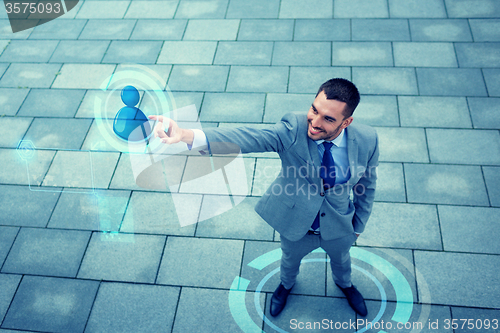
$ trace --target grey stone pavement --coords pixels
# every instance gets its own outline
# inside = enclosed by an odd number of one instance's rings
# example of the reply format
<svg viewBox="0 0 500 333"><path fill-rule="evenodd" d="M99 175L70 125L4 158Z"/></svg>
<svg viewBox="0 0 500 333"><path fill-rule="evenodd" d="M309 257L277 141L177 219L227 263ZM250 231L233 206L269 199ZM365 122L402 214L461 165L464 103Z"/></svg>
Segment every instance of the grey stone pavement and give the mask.
<svg viewBox="0 0 500 333"><path fill-rule="evenodd" d="M424 332L500 332L500 0L255 0L105 1L80 1L76 8L49 23L13 34L3 7L0 14L0 332L212 332L357 331L346 323L360 319L376 323L367 332L409 332L421 322ZM229 127L245 125L261 128L277 121L288 111L307 111L319 84L334 76L353 80L363 96L353 121L374 126L378 132L381 150L377 194L370 222L352 250L354 284L366 295L369 317L358 319L334 284L324 252L310 253L284 312L276 318L268 318L269 299L278 282L279 236L252 211L256 202L280 169L279 158L273 153L244 155L248 189L231 199L242 202L231 209L224 187L206 192L184 183L171 191L139 187L135 181L131 153L112 145L99 127L96 101L107 100L106 110L112 118L123 105L115 92L99 90L109 76L126 72L126 64L144 64L164 80L170 109L195 105L199 115L178 117L188 125ZM178 154L169 161L180 167L167 177L180 178L195 157ZM145 91L140 106L147 115L164 112ZM20 140L30 140L35 150L16 150ZM325 320L333 326L309 329L304 325ZM226 209L216 210L220 202L228 202ZM199 223L180 226L181 219ZM405 329L395 327L399 321L407 322Z"/></svg>

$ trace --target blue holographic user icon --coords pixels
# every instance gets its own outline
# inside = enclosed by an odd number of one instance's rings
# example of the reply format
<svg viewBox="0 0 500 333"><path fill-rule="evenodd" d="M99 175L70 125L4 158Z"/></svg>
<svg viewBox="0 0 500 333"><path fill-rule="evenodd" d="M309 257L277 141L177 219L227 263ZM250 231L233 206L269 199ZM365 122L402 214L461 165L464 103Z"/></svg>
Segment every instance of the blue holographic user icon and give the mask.
<svg viewBox="0 0 500 333"><path fill-rule="evenodd" d="M137 143L145 141L151 136L152 132L149 120L143 112L135 106L139 103L140 97L138 90L134 87L129 85L123 88L121 92L121 99L126 106L120 109L114 118L113 127L114 133L121 139L130 143Z"/></svg>

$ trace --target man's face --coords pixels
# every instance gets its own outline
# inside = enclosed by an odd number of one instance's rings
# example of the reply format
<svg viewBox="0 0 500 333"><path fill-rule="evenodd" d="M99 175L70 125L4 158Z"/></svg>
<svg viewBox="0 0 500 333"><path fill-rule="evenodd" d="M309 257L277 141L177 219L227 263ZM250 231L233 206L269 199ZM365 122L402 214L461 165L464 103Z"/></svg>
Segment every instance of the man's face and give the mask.
<svg viewBox="0 0 500 333"><path fill-rule="evenodd" d="M352 117L344 118L343 111L347 106L345 102L329 99L326 98L326 94L322 91L317 96L308 112L307 116L309 125L308 126L308 137L314 140L325 140L330 141L336 138L344 128L350 125L353 119Z"/></svg>

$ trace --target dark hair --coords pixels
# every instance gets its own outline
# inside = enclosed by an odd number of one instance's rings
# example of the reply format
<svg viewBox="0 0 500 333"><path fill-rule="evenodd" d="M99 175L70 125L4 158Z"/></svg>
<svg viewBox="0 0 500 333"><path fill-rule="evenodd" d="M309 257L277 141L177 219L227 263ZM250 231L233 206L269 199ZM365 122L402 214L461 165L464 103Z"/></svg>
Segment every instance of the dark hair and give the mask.
<svg viewBox="0 0 500 333"><path fill-rule="evenodd" d="M340 78L334 78L327 81L321 85L316 96L317 97L323 90L325 94L327 99L331 99L340 101L348 104L343 113L345 118L351 117L360 100L360 95L357 88L353 83L348 80Z"/></svg>

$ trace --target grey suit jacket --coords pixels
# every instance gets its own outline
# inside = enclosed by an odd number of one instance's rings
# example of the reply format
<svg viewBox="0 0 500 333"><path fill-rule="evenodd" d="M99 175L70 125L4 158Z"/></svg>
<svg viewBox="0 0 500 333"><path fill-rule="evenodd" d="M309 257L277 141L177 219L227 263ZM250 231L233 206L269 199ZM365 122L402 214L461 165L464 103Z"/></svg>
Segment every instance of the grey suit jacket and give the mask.
<svg viewBox="0 0 500 333"><path fill-rule="evenodd" d="M211 154L223 154L234 150L234 145L238 146L242 153L274 151L278 153L282 162L281 172L256 205L255 210L262 218L285 238L295 241L303 237L310 228L316 216L320 211L320 221L321 237L326 240L338 238L357 232L363 232L373 205L379 155L377 134L372 127L353 123L346 130L350 177L346 183L336 185L324 192L320 172L321 163L316 143L307 136L308 123L306 114L288 113L276 124L264 129L255 129L247 127L233 128L211 128L204 130ZM349 197L352 190L353 200Z"/></svg>

